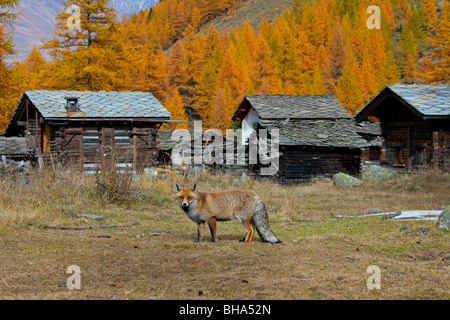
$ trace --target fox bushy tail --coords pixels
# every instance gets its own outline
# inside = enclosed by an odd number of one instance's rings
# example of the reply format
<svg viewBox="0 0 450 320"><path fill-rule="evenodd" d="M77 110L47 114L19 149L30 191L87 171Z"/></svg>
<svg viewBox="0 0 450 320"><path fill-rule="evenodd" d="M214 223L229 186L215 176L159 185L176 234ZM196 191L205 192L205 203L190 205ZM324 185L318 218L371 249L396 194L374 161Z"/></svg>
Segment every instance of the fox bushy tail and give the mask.
<svg viewBox="0 0 450 320"><path fill-rule="evenodd" d="M259 235L264 242L277 243L281 243L281 241L276 237L274 233L271 229L269 222L268 214L265 205L260 201L258 201L254 214L252 218L253 225L254 225Z"/></svg>

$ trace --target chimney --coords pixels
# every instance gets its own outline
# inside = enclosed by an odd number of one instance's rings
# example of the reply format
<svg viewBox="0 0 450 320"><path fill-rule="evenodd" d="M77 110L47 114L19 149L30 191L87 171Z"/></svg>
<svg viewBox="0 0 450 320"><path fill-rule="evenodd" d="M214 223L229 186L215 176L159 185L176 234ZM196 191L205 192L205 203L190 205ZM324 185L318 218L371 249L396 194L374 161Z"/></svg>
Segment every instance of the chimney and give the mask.
<svg viewBox="0 0 450 320"><path fill-rule="evenodd" d="M66 108L67 112L78 112L79 110L78 101L79 103L79 97L66 97Z"/></svg>

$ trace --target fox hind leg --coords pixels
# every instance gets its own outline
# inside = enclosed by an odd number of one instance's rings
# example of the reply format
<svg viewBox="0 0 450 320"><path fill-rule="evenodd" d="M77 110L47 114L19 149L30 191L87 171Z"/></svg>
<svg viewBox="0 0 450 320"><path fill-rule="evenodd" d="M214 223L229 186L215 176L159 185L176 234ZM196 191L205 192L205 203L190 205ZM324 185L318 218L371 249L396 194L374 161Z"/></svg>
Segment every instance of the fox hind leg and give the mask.
<svg viewBox="0 0 450 320"><path fill-rule="evenodd" d="M255 234L255 227L251 221L250 225L251 224L252 231L251 236L249 240L250 243L253 239Z"/></svg>
<svg viewBox="0 0 450 320"><path fill-rule="evenodd" d="M250 221L243 221L243 224L246 229L246 234L242 242L251 242L254 236L255 231L255 227L254 227L252 222Z"/></svg>

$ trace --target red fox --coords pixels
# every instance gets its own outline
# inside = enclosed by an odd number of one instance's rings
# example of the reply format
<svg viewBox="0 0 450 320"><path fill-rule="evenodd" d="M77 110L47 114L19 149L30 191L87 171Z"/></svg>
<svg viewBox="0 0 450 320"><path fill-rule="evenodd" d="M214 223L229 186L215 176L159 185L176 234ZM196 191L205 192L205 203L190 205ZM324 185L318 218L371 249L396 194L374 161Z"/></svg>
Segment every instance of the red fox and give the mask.
<svg viewBox="0 0 450 320"><path fill-rule="evenodd" d="M205 222L209 225L213 242L217 242L216 229L216 221L229 221L235 219L239 221L243 224L247 231L243 242L251 242L254 236L255 228L261 238L264 242L277 243L281 243L270 228L268 216L265 206L258 196L252 192L242 191L234 191L215 193L207 193L197 192L197 184L195 183L192 188L183 188L176 182L176 188L177 192L176 199L177 203L188 216L190 219L198 224L198 233L197 242L203 241L203 234Z"/></svg>

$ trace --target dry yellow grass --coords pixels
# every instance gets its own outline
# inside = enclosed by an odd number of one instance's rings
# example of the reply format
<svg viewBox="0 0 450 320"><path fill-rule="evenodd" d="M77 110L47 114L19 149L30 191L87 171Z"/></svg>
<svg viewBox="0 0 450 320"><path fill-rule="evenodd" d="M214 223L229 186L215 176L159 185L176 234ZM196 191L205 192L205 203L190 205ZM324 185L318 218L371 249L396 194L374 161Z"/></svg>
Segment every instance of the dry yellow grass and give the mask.
<svg viewBox="0 0 450 320"><path fill-rule="evenodd" d="M383 220L378 217L366 218L333 219L337 215L358 215L370 207L385 211L440 209L450 204L450 177L429 174L368 183L354 189L337 189L330 183L319 183L294 186L281 186L264 180L241 184L233 184L234 177L212 177L204 174L198 178L199 190L207 192L240 189L255 191L266 201L273 230L284 243L280 245L263 244L258 237L250 244L240 243L245 231L237 221L218 223L218 243L195 243L196 227L174 203L173 179L138 178L131 185L132 190L142 192L147 197L131 196L124 201L114 202L98 193L95 178L70 172L46 172L35 175L24 184L23 177L2 180L0 186L0 299L280 299L450 299L448 278L450 261L449 231L436 228L436 222ZM44 229L45 225L83 225L124 224L138 221L137 227L76 231ZM78 265L82 273L82 291L69 291L66 286L66 268L71 265ZM372 264L381 268L381 290L367 290L367 268ZM77 212L101 215L105 219L97 221L76 217ZM419 230L426 226L430 231L424 234ZM407 225L407 231L398 230Z"/></svg>

